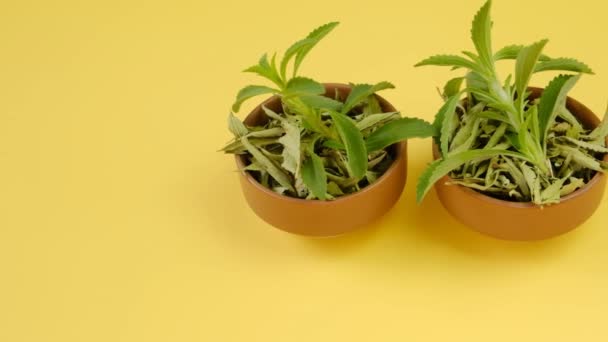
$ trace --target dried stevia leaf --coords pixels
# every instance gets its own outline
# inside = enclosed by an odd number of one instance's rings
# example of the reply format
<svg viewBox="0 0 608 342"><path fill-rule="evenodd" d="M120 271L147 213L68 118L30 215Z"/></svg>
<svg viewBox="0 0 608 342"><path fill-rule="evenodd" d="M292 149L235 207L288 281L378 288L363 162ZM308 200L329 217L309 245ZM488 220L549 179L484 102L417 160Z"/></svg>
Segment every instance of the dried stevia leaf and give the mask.
<svg viewBox="0 0 608 342"><path fill-rule="evenodd" d="M291 191L295 191L291 183L289 176L269 159L265 154L252 144L248 141L247 137L242 137L241 141L243 145L247 150L260 165L263 168L282 186L290 190Z"/></svg>
<svg viewBox="0 0 608 342"><path fill-rule="evenodd" d="M293 174L297 176L300 165L300 131L299 127L287 120L283 120L282 125L285 131L285 135L278 139L278 142L283 145L283 149L282 153L283 159L282 167Z"/></svg>
<svg viewBox="0 0 608 342"><path fill-rule="evenodd" d="M536 204L542 204L540 190L541 185L540 184L540 180L538 174L529 166L525 163L520 163L520 168L522 171L523 175L531 194L531 200Z"/></svg>
<svg viewBox="0 0 608 342"><path fill-rule="evenodd" d="M571 156L572 160L582 166L588 169L602 172L603 170L599 161L576 148L571 147L562 145L555 145L561 152L562 156Z"/></svg>
<svg viewBox="0 0 608 342"><path fill-rule="evenodd" d="M399 118L399 112L389 112L385 113L381 113L371 114L365 117L360 121L356 123L357 128L361 131L371 128L379 124L387 121L394 118Z"/></svg>
<svg viewBox="0 0 608 342"><path fill-rule="evenodd" d="M563 139L580 147L586 150L603 153L608 153L608 148L602 146L597 144L583 141L571 138L572 137L564 136Z"/></svg>
<svg viewBox="0 0 608 342"><path fill-rule="evenodd" d="M563 197L567 195L584 186L585 184L584 180L580 178L571 177L568 184L563 185L563 186L560 191L560 196Z"/></svg>
<svg viewBox="0 0 608 342"><path fill-rule="evenodd" d="M241 121L241 120L236 117L232 112L230 112L228 118L228 125L229 131L236 137L234 138L239 138L249 133L249 131Z"/></svg>

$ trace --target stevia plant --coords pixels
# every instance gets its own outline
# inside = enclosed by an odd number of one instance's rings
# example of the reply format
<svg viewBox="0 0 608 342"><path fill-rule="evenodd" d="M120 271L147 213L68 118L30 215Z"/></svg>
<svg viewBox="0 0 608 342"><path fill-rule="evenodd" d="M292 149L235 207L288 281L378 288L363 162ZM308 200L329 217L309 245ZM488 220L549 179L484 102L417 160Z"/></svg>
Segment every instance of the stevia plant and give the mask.
<svg viewBox="0 0 608 342"><path fill-rule="evenodd" d="M568 93L583 74L592 74L592 70L585 64L570 58L551 58L541 53L548 41L542 40L527 46L509 45L493 53L491 39L490 0L481 8L474 18L471 33L476 52L463 51L463 55L437 55L422 61L415 66L433 65L450 67L455 70L465 70L464 76L451 79L444 86L442 94L445 102L436 115L433 125L439 133L435 138L442 157L432 163L419 178L416 200L421 201L434 183L449 173L453 183L477 190L487 195L501 199L545 205L559 202L561 198L586 184L596 172L604 172L608 167L600 158L608 151L605 144L608 133L608 111L600 125L592 131L583 126L565 105ZM557 76L548 84L539 99L531 99L528 85L533 74L546 71L563 71L569 73ZM502 60L515 60L514 78L510 74L503 83L496 72L496 63Z"/></svg>
<svg viewBox="0 0 608 342"><path fill-rule="evenodd" d="M388 147L392 144L408 138L433 136L436 130L431 124L417 118L402 118L399 112L384 113L375 92L395 87L389 81L375 84L352 84L351 92L344 100L337 94L326 98L324 85L310 78L299 76L298 71L303 60L314 46L337 26L337 21L319 27L287 49L279 63L275 53L269 61L267 53L263 55L257 64L243 71L257 74L271 83L271 86L249 85L239 91L228 119L228 126L234 137L222 150L227 153L246 155L249 161L245 171L251 172L262 185L278 193L297 198L326 200L356 192L373 182L386 171L393 161L394 156ZM243 102L255 96L271 94L279 96L282 104L282 114L265 107L263 109L269 120L262 126L248 127L235 116Z"/></svg>

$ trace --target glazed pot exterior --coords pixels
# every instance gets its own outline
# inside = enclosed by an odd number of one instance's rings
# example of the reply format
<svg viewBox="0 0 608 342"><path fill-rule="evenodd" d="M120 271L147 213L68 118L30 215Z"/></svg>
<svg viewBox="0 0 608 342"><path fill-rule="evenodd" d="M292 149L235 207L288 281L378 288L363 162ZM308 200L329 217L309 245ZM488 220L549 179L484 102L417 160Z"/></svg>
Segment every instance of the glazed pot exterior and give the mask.
<svg viewBox="0 0 608 342"><path fill-rule="evenodd" d="M458 185L449 185L452 179L448 176L441 179L434 185L440 201L450 214L462 223L479 232L499 239L524 241L545 239L557 236L568 232L582 224L595 212L603 196L606 184L606 176L599 171L585 186L562 198L559 204L540 206L531 203L513 202L496 199L466 187ZM592 111L574 99L568 98L566 104L567 108L577 117L586 128L593 128L599 125L600 121ZM528 88L532 93L531 98L538 98L542 92L541 88ZM441 156L438 148L434 143L432 151L436 160ZM608 162L608 153L603 159Z"/></svg>
<svg viewBox="0 0 608 342"><path fill-rule="evenodd" d="M374 221L389 211L398 200L405 186L407 167L407 146L405 141L389 147L394 156L394 161L387 171L374 182L356 193L343 196L331 201L309 200L289 197L278 194L263 186L250 174L242 169L246 166L246 158L240 155L236 155L236 162L240 171L239 176L244 196L248 204L255 213L266 222L284 231L301 235L322 237L339 235L349 232ZM258 106L245 118L245 124L252 126L263 123L268 119L262 109L262 105L276 112L282 112L280 97L274 96ZM325 96L334 98L337 92L343 100L350 94L351 87L347 84L324 84L326 91ZM376 95L384 112L392 112L397 110L393 106L381 97Z"/></svg>

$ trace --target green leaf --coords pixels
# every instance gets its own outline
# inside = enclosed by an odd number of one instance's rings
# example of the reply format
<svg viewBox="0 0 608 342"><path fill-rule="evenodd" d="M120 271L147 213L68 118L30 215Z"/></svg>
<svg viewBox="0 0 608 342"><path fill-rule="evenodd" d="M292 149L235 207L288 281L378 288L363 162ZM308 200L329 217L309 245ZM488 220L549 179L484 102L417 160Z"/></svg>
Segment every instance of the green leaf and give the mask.
<svg viewBox="0 0 608 342"><path fill-rule="evenodd" d="M343 150L345 149L344 144L335 140L329 139L328 139L324 141L322 145L325 147L336 150Z"/></svg>
<svg viewBox="0 0 608 342"><path fill-rule="evenodd" d="M306 38L296 42L287 49L281 61L280 68L280 74L282 79L286 81L286 76L287 66L290 60L294 57L301 51L315 44L316 42L314 39Z"/></svg>
<svg viewBox="0 0 608 342"><path fill-rule="evenodd" d="M543 91L538 106L539 125L540 135L541 133L540 141L545 141L549 128L553 123L557 114L565 104L566 98L568 93L579 79L580 75L575 76L569 75L561 75L554 78Z"/></svg>
<svg viewBox="0 0 608 342"><path fill-rule="evenodd" d="M327 184L327 194L328 192L331 196L335 197L344 195L344 193L338 184L332 181Z"/></svg>
<svg viewBox="0 0 608 342"><path fill-rule="evenodd" d="M273 94L278 92L278 90L269 87L256 85L251 85L243 88L238 92L236 99L233 105L232 104L232 109L234 112L238 112L242 103L248 99L258 95L267 94Z"/></svg>
<svg viewBox="0 0 608 342"><path fill-rule="evenodd" d="M479 117L492 120L498 121L502 123L510 124L509 118L503 114L498 112L492 111L485 111L478 113Z"/></svg>
<svg viewBox="0 0 608 342"><path fill-rule="evenodd" d="M464 80L464 77L459 77L451 79L447 82L443 89L443 95L445 98L449 98L460 93L460 89Z"/></svg>
<svg viewBox="0 0 608 342"><path fill-rule="evenodd" d="M247 135L249 131L241 121L241 120L236 117L232 112L230 112L228 118L228 127L230 132L237 138Z"/></svg>
<svg viewBox="0 0 608 342"><path fill-rule="evenodd" d="M476 72L469 72L465 75L466 85L467 89L477 89L481 91L487 91L488 89L487 81L485 79L482 75Z"/></svg>
<svg viewBox="0 0 608 342"><path fill-rule="evenodd" d="M515 60L519 54L521 50L526 47L523 45L510 45L506 46L494 54L494 61L510 59ZM545 61L551 58L541 53L541 55L539 58L540 61Z"/></svg>
<svg viewBox="0 0 608 342"><path fill-rule="evenodd" d="M496 130L495 130L490 138L484 147L484 149L490 149L495 147L504 136L504 135L509 124L502 122L501 123Z"/></svg>
<svg viewBox="0 0 608 342"><path fill-rule="evenodd" d="M351 176L357 179L364 177L367 170L367 165L368 163L366 146L360 131L349 117L341 113L330 111L335 127L346 150L348 162L348 166Z"/></svg>
<svg viewBox="0 0 608 342"><path fill-rule="evenodd" d="M535 43L522 49L518 55L515 70L515 80L516 90L519 97L523 98L532 74L534 71L535 66L539 58L544 47L548 41L546 39Z"/></svg>
<svg viewBox="0 0 608 342"><path fill-rule="evenodd" d="M492 23L490 17L490 12L492 1L488 0L480 9L475 16L472 24L471 33L472 40L481 59L489 70L493 70L493 58L491 42L491 31Z"/></svg>
<svg viewBox="0 0 608 342"><path fill-rule="evenodd" d="M347 113L366 99L370 96L379 91L386 89L391 89L395 86L388 82L381 82L374 85L364 84L358 84L353 86L345 102L341 112L345 114Z"/></svg>
<svg viewBox="0 0 608 342"><path fill-rule="evenodd" d="M433 125L423 120L415 118L402 118L397 120L389 122L376 130L366 139L367 151L372 152L377 151L398 142L411 138L423 138L436 135L437 131Z"/></svg>
<svg viewBox="0 0 608 342"><path fill-rule="evenodd" d="M267 54L264 54L260 59L257 65L252 66L244 70L243 72L248 72L255 73L271 81L275 84L280 88L282 88L284 84L274 64L275 59L273 56L272 62L272 66L268 60Z"/></svg>
<svg viewBox="0 0 608 342"><path fill-rule="evenodd" d="M247 137L242 137L241 140L242 143L247 150L253 157L259 165L265 169L280 185L294 192L294 189L289 178L288 174L279 168L265 155L256 147L250 143Z"/></svg>
<svg viewBox="0 0 608 342"><path fill-rule="evenodd" d="M382 107L379 102L377 97L374 95L367 97L366 105L363 108L363 114L365 115L369 115L373 114L382 113Z"/></svg>
<svg viewBox="0 0 608 342"><path fill-rule="evenodd" d="M581 62L571 58L556 58L550 60L541 62L536 65L534 72L551 71L568 71L581 73L594 74L589 66Z"/></svg>
<svg viewBox="0 0 608 342"><path fill-rule="evenodd" d="M486 72L473 62L463 57L455 55L435 55L423 60L415 65L415 67L431 65L438 66L447 66L459 68L464 68L472 70L480 74L485 74Z"/></svg>
<svg viewBox="0 0 608 342"><path fill-rule="evenodd" d="M341 109L343 105L341 102L332 99L324 96L318 95L303 95L298 98L305 104L310 107L318 109L325 109L333 111L337 111Z"/></svg>
<svg viewBox="0 0 608 342"><path fill-rule="evenodd" d="M459 102L460 93L458 93L450 97L440 109L435 118L433 125L436 131L440 132L440 147L442 155L447 155L449 151L449 143L452 137L451 136L455 128L452 125L454 121L452 116L456 115L456 108Z"/></svg>
<svg viewBox="0 0 608 342"><path fill-rule="evenodd" d="M437 160L430 164L420 177L417 186L417 202L420 203L428 192L433 184L450 172L456 169L466 163L477 160L485 160L496 156L503 155L526 160L527 158L519 153L503 150L497 150L490 149L486 150L470 150L457 153L440 160Z"/></svg>
<svg viewBox="0 0 608 342"><path fill-rule="evenodd" d="M308 34L307 38L315 41L313 43L302 48L297 52L294 63L293 74L294 76L297 75L300 65L305 57L309 52L318 42L335 28L340 22L331 22L317 28Z"/></svg>
<svg viewBox="0 0 608 342"><path fill-rule="evenodd" d="M323 85L309 78L299 77L295 77L290 79L286 86L283 96L288 97L294 96L311 95L321 95L325 93L325 89Z"/></svg>
<svg viewBox="0 0 608 342"><path fill-rule="evenodd" d="M301 169L301 174L304 184L310 189L314 196L321 200L325 200L327 191L327 178L322 159L311 150L313 149L308 149L307 153L309 157L304 160Z"/></svg>

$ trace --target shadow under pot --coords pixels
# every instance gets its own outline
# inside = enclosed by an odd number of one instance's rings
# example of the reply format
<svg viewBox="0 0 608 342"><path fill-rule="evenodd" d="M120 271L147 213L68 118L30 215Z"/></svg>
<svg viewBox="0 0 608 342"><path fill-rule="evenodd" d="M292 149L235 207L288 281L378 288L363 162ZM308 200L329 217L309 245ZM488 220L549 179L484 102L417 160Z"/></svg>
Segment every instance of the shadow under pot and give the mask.
<svg viewBox="0 0 608 342"><path fill-rule="evenodd" d="M239 175L243 193L248 204L255 213L266 222L281 230L300 235L322 237L341 235L366 225L376 220L386 213L399 199L406 181L407 163L407 149L406 142L390 145L388 149L394 159L390 167L376 181L357 192L326 201L300 199L278 194L260 184L249 172L243 170L249 162L249 155L236 155L236 162L239 169ZM278 96L273 96L255 108L244 121L245 125L252 126L264 124L268 119L261 106L264 106L278 113L283 112L281 101ZM325 96L333 98L337 92L343 101L350 92L352 86L341 84L331 84L324 84L326 91ZM375 95L380 103L383 112L396 112L395 108L382 97Z"/></svg>
<svg viewBox="0 0 608 342"><path fill-rule="evenodd" d="M462 223L476 231L497 238L507 240L519 240L523 241L548 239L569 232L580 225L592 215L598 207L603 196L606 183L606 176L597 171L590 181L581 188L562 198L560 202L556 204L546 205L542 207L529 202L515 202L497 199L460 185L450 185L452 180L448 175L439 180L435 185L436 192L440 201L450 214ZM566 106L585 128L592 129L598 126L600 121L592 111L582 104L568 96ZM534 99L539 98L542 93L543 88L528 88L531 93L530 97ZM437 145L433 143L433 154L435 159L440 159L440 152ZM608 162L608 153L602 159Z"/></svg>

